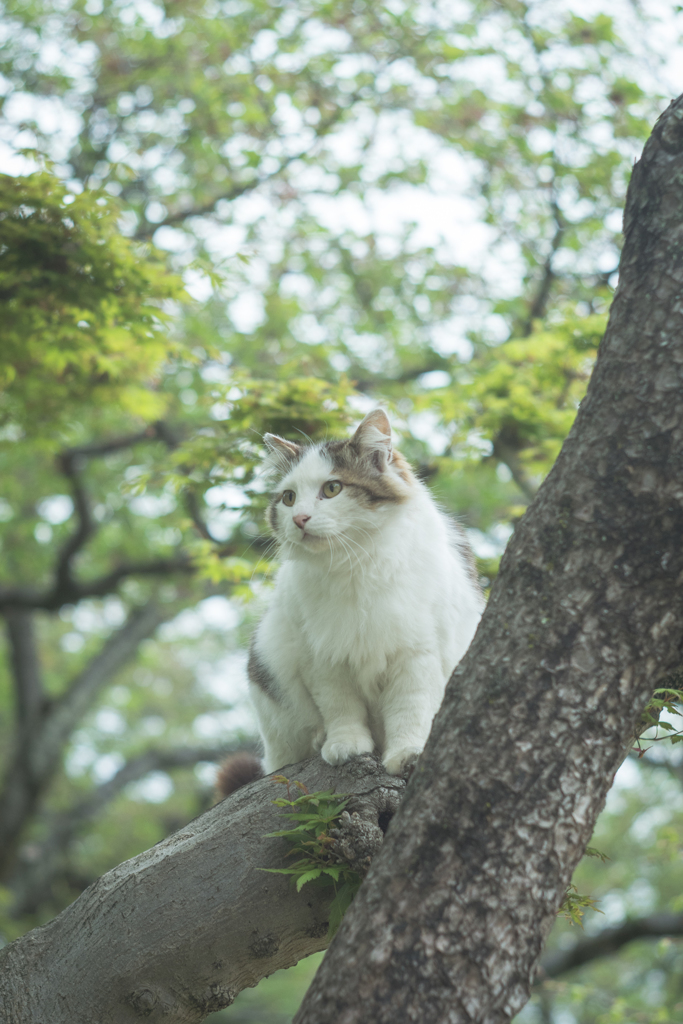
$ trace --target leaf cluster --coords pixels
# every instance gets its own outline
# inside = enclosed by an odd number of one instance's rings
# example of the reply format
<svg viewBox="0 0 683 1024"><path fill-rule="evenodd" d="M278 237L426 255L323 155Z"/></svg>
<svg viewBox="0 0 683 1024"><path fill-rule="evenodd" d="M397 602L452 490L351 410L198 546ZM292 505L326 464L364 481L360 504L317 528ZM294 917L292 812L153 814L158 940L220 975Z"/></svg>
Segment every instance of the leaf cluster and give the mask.
<svg viewBox="0 0 683 1024"><path fill-rule="evenodd" d="M102 403L115 403L149 419L161 414L164 401L148 389L151 381L175 349L166 329L169 313L163 304L187 299L180 277L169 272L164 257L150 246L141 246L122 236L117 225L120 208L108 193L96 190L73 192L49 170L22 176L0 175L0 309L3 325L3 342L0 357L0 385L5 392L0 409L0 421L11 419L26 426L63 414L66 406L93 400L96 393Z"/></svg>
<svg viewBox="0 0 683 1024"><path fill-rule="evenodd" d="M647 742L655 742L667 739L673 744L683 742L683 728L678 728L670 721L662 720L661 715L664 710L671 716L682 717L683 690L666 687L655 689L651 699L642 713L639 729L641 736L637 742L637 749L641 757L645 752L641 745L642 733L651 729L655 732L647 736Z"/></svg>
<svg viewBox="0 0 683 1024"><path fill-rule="evenodd" d="M582 926L582 919L585 912L588 909L600 912L596 902L593 898L587 895L579 893L575 885L570 884L566 891L558 911L558 916L562 916L571 923Z"/></svg>
<svg viewBox="0 0 683 1024"><path fill-rule="evenodd" d="M577 887L573 883L568 886L558 910L558 917L564 918L571 924L577 924L583 927L582 919L586 910L592 910L598 913L604 913L599 908L594 897L579 892ZM588 846L583 856L598 859L604 864L609 858L605 854L593 847Z"/></svg>
<svg viewBox="0 0 683 1024"><path fill-rule="evenodd" d="M299 858L286 868L264 869L274 873L290 875L298 892L306 883L314 883L333 890L334 896L329 908L329 938L334 935L346 911L362 882L362 876L338 857L334 851L334 838L331 834L348 802L344 797L329 791L310 793L304 785L297 781L291 782L282 774L272 778L275 783L286 785L288 797L274 800L274 804L283 809L288 818L299 823L293 827L270 833L263 838L283 837L292 845L286 856ZM301 792L301 796L291 799L292 784Z"/></svg>

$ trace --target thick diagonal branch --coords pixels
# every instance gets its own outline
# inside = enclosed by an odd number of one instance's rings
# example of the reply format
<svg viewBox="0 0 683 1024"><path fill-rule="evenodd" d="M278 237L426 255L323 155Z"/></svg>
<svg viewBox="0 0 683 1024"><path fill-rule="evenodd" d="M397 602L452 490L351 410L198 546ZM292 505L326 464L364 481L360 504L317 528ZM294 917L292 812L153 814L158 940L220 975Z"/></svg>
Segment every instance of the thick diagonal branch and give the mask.
<svg viewBox="0 0 683 1024"><path fill-rule="evenodd" d="M287 792L268 777L242 789L158 845L106 874L52 922L0 950L0 1017L18 1024L47 1020L54 1024L89 1024L93 1021L115 1020L119 1024L136 1024L142 1017L177 1024L197 1024L210 1012L229 1005L240 990L328 945L328 910L335 890L311 884L298 893L287 876L268 872L286 866L287 842L266 835L286 826L286 819L272 801ZM403 781L386 775L377 759L367 756L336 769L317 758L285 769L289 779L302 781L311 792L324 790L353 795L348 807L376 826L386 826L403 790Z"/></svg>

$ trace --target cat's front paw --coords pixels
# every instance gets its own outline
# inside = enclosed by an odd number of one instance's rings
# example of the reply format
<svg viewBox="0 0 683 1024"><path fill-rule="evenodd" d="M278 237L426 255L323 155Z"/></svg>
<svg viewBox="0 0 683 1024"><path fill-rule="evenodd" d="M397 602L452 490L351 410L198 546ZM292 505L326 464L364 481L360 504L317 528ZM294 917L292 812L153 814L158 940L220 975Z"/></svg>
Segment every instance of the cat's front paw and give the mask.
<svg viewBox="0 0 683 1024"><path fill-rule="evenodd" d="M412 747L405 747L400 749L387 751L383 759L383 762L386 772L391 775L401 775L405 769L414 764L417 759L422 752L422 748Z"/></svg>
<svg viewBox="0 0 683 1024"><path fill-rule="evenodd" d="M374 748L373 740L369 737L360 736L344 741L327 741L323 746L321 752L322 758L328 763L332 765L340 765L357 756L372 752Z"/></svg>

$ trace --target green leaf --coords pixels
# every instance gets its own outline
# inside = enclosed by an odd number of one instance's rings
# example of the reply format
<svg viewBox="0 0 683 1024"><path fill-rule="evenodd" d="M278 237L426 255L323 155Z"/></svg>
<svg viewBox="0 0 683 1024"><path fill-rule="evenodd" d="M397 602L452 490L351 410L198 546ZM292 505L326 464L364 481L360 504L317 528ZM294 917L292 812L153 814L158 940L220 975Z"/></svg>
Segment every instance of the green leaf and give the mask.
<svg viewBox="0 0 683 1024"><path fill-rule="evenodd" d="M320 877L322 870L318 868L307 871L299 875L296 882L296 887L298 893L306 883Z"/></svg>

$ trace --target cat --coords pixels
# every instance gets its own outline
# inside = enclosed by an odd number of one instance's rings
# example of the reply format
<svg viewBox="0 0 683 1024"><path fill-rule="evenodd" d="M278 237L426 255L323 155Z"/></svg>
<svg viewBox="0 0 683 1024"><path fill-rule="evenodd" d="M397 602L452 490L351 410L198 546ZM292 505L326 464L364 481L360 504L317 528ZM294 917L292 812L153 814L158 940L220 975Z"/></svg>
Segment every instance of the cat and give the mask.
<svg viewBox="0 0 683 1024"><path fill-rule="evenodd" d="M266 466L280 476L267 512L268 524L278 543L281 562L270 603L253 636L248 664L251 698L258 718L264 750L263 767L267 773L320 753L326 762L337 766L358 755L378 751L388 774L398 774L421 753L451 673L468 648L485 605L464 533L436 506L427 488L414 475L403 455L392 446L390 422L380 407L367 414L350 439L303 445L266 433ZM224 794L262 773L258 762L243 755L223 768L218 787Z"/></svg>

